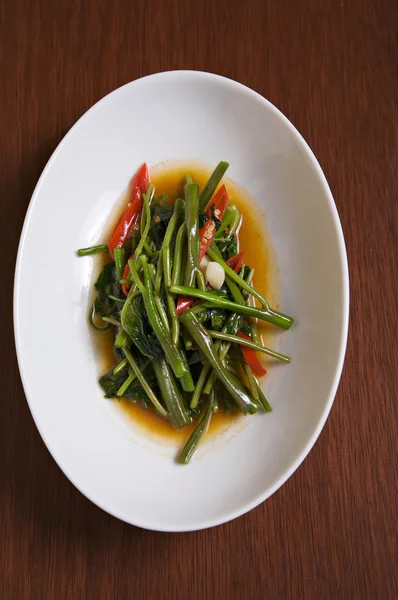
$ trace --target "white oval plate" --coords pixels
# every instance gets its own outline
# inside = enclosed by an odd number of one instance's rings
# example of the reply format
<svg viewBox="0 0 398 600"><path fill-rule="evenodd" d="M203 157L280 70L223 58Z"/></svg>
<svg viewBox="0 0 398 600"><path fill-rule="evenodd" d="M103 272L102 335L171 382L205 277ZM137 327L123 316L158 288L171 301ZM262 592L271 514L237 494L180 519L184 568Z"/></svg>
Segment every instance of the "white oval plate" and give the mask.
<svg viewBox="0 0 398 600"><path fill-rule="evenodd" d="M274 106L250 89L228 79L201 72L179 71L156 74L130 83L105 97L88 111L67 134L50 159L34 191L21 237L16 270L14 297L15 336L20 371L30 409L44 442L64 473L81 492L106 511L131 524L163 531L185 531L210 527L235 518L261 503L283 484L305 458L322 429L334 399L344 360L348 323L348 269L343 235L333 198L319 164L300 134ZM274 369L274 381L269 395L274 412L244 419L244 427L215 443L205 443L189 467L181 466L172 461L173 450L150 439L143 431L132 430L104 397L97 383L98 374L86 322L86 315L92 259L77 259L75 249L97 242L107 217L138 165L145 160L151 165L170 159L200 159L213 166L220 160L230 161L229 177L245 187L268 217L269 230L278 259L282 291L281 310L296 317L294 328L283 335L283 349L293 357L290 365ZM263 384L267 394L272 377Z"/></svg>

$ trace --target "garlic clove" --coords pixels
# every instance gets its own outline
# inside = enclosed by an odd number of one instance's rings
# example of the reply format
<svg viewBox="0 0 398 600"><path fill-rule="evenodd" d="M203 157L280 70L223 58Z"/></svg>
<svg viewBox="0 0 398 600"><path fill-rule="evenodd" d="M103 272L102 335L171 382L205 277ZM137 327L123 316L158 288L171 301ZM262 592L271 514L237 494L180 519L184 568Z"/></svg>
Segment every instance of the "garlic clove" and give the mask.
<svg viewBox="0 0 398 600"><path fill-rule="evenodd" d="M220 289L225 281L225 273L223 268L216 262L210 261L207 266L206 271L206 281L215 289Z"/></svg>
<svg viewBox="0 0 398 600"><path fill-rule="evenodd" d="M207 255L204 255L200 262L199 267L205 275L208 264L211 262Z"/></svg>

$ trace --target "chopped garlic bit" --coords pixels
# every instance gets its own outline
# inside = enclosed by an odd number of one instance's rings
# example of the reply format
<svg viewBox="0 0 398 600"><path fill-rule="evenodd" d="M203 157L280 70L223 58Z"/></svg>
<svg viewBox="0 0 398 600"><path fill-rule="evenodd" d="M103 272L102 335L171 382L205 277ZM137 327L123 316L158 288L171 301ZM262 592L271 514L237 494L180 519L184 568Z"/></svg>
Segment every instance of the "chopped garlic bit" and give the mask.
<svg viewBox="0 0 398 600"><path fill-rule="evenodd" d="M206 271L206 281L215 289L220 289L224 283L225 277L225 273L223 268L216 262L212 261L208 263Z"/></svg>

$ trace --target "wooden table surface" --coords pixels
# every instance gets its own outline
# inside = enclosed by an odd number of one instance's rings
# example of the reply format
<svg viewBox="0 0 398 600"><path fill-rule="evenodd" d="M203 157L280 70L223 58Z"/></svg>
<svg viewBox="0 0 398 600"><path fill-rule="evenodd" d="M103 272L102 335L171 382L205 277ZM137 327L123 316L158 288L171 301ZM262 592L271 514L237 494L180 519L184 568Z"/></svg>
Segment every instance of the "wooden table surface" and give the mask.
<svg viewBox="0 0 398 600"><path fill-rule="evenodd" d="M2 250L0 259L3 288L0 298L2 319L0 389L0 600L92 599L227 600L233 599L386 600L398 598L394 553L396 549L397 468L397 298L398 64L398 3L394 0L72 0L3 0L0 6L0 197ZM347 244L351 289L350 330L345 368L332 412L318 442L298 471L268 501L241 518L214 529L188 534L164 534L137 529L110 517L83 497L56 466L34 426L20 381L14 348L12 318L12 289L15 257L24 216L36 181L58 142L87 108L116 87L144 75L168 69L200 69L234 78L264 95L287 115L312 147L328 179L337 204Z"/></svg>

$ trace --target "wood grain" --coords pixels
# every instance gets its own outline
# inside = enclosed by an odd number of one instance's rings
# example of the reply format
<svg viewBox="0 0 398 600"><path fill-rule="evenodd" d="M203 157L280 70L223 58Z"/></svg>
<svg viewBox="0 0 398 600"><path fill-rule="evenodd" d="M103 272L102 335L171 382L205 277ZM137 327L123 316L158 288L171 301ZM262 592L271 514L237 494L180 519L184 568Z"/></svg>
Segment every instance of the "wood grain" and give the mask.
<svg viewBox="0 0 398 600"><path fill-rule="evenodd" d="M76 0L53 2L42 0L3 0L0 4L0 72L1 76L0 151L1 271L4 289L0 297L2 320L0 387L0 598L5 599L213 599L386 600L397 598L396 549L397 481L397 299L398 89L398 3L394 0L211 0L135 0ZM90 503L68 482L43 445L27 407L17 368L12 331L12 283L18 240L32 190L49 156L68 129L83 112L106 93L131 80L156 71L183 68L206 70L232 77L263 94L289 117L312 147L330 181L346 237L351 283L351 322L345 369L333 409L318 443L292 478L265 503L233 523L197 533L164 535L138 529L115 520Z"/></svg>

